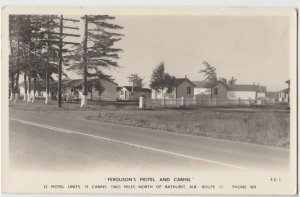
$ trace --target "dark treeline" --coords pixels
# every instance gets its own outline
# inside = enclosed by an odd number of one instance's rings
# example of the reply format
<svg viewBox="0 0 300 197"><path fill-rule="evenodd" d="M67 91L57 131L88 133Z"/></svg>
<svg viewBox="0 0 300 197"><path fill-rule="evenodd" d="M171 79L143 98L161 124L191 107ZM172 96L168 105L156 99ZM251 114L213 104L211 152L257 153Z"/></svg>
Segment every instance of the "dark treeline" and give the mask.
<svg viewBox="0 0 300 197"><path fill-rule="evenodd" d="M111 78L103 73L103 69L114 67L118 67L117 60L119 57L118 53L122 50L112 46L121 39L122 34L117 32L123 27L110 23L115 18L107 15L86 15L81 17L82 21L74 19L65 18L57 15L10 15L9 20L9 49L10 47L9 62L10 99L17 102L20 96L19 79L20 74L24 76L24 101L31 102L35 102L35 94L38 80L42 80L45 84L46 94L46 105L48 102L50 89L56 89L59 93L58 97L61 97L59 89L61 88L61 75L67 76L64 70L73 70L80 74L84 80L83 91L82 106L86 106L87 84L87 77L94 76ZM52 87L50 81L54 80L54 74L58 74L58 86ZM65 37L78 37L76 42L67 42ZM85 35L79 35L81 31ZM79 30L83 27L83 31Z"/></svg>

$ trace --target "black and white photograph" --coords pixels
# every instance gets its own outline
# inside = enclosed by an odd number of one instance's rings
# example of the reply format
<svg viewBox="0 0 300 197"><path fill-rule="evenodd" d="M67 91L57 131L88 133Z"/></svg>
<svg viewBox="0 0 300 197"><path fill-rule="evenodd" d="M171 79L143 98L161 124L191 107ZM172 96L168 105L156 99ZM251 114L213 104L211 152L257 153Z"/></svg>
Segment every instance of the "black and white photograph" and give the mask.
<svg viewBox="0 0 300 197"><path fill-rule="evenodd" d="M136 194L241 194L262 195L267 194L288 195L295 194L297 190L296 180L297 140L296 106L297 93L296 54L297 10L286 8L219 8L169 7L87 7L7 6L2 12L2 81L2 141L2 191L9 193L63 193Z"/></svg>

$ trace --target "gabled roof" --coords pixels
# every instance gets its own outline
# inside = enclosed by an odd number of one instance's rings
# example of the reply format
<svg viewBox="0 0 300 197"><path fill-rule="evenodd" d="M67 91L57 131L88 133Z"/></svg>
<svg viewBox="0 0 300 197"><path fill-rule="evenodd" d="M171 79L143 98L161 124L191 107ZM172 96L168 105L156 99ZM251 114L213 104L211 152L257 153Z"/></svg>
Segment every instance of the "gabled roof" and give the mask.
<svg viewBox="0 0 300 197"><path fill-rule="evenodd" d="M266 86L254 85L229 85L229 90L234 91L251 91L262 92L266 92Z"/></svg>
<svg viewBox="0 0 300 197"><path fill-rule="evenodd" d="M73 79L69 80L64 80L62 81L62 85L66 87L77 87L83 83L83 79Z"/></svg>
<svg viewBox="0 0 300 197"><path fill-rule="evenodd" d="M253 91L262 92L266 92L266 86L254 85L229 85L221 81L214 82L206 80L201 80L203 81L193 81L194 85L195 83L196 88L211 88L215 86L219 83L222 83L228 90L235 91Z"/></svg>
<svg viewBox="0 0 300 197"><path fill-rule="evenodd" d="M178 86L185 81L187 81L194 86L195 86L195 84L187 78L176 78L174 82L174 86L178 87L176 86Z"/></svg>
<svg viewBox="0 0 300 197"><path fill-rule="evenodd" d="M290 89L288 88L286 88L280 91L278 92L282 92L289 93Z"/></svg>
<svg viewBox="0 0 300 197"><path fill-rule="evenodd" d="M82 79L71 79L67 80L63 80L62 82L62 86L67 87L71 87L78 88L82 87L82 86L84 82L84 80ZM89 84L95 81L100 80L100 82L101 84L101 81L105 81L116 84L117 85L115 82L109 80L97 78L90 78L88 79L87 80L88 84Z"/></svg>
<svg viewBox="0 0 300 197"><path fill-rule="evenodd" d="M268 91L270 92L266 92L266 97L270 98L270 99L274 98L275 99L279 97L279 92L275 91Z"/></svg>
<svg viewBox="0 0 300 197"><path fill-rule="evenodd" d="M134 87L134 92L150 92L151 94L152 90L148 88L147 88ZM131 92L132 90L132 86L124 86L120 87L117 87L117 91L119 91L124 88L125 88L129 91Z"/></svg>
<svg viewBox="0 0 300 197"><path fill-rule="evenodd" d="M228 89L229 89L229 85L226 83L220 80L218 81L213 83L212 86L213 87L217 85L217 84L221 84L227 88Z"/></svg>
<svg viewBox="0 0 300 197"><path fill-rule="evenodd" d="M203 81L192 81L195 85L196 88L211 88L214 84L215 86L215 82L210 81L206 80L201 80Z"/></svg>
<svg viewBox="0 0 300 197"><path fill-rule="evenodd" d="M220 83L226 87L227 89L229 88L228 84L227 84L222 81L215 81L203 80L201 81L193 81L194 85L195 83L196 88L211 88L215 86Z"/></svg>

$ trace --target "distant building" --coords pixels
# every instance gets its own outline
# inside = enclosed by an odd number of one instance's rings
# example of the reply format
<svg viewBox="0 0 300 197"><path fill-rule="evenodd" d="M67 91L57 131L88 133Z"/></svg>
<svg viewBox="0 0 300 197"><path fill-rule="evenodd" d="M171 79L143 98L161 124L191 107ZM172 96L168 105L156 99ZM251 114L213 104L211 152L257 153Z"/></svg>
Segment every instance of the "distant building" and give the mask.
<svg viewBox="0 0 300 197"><path fill-rule="evenodd" d="M194 90L195 84L186 77L187 78L176 78L174 84L171 86L167 88L166 88L162 91L152 91L152 98L183 98L181 97L188 98L193 98L194 96Z"/></svg>
<svg viewBox="0 0 300 197"><path fill-rule="evenodd" d="M279 102L279 92L277 91L267 91L266 93L266 97L272 101L274 103Z"/></svg>
<svg viewBox="0 0 300 197"><path fill-rule="evenodd" d="M124 87L117 87L117 98L118 100L129 101L138 101L140 96L141 97L150 98L151 96L151 89L138 87L126 86L122 86Z"/></svg>
<svg viewBox="0 0 300 197"><path fill-rule="evenodd" d="M202 95L202 94L206 95L210 95L211 93L211 88L215 83L216 82L205 80L201 80L203 81L191 81L195 84L194 91L194 95Z"/></svg>
<svg viewBox="0 0 300 197"><path fill-rule="evenodd" d="M282 103L286 103L289 104L290 98L290 80L288 80L284 82L288 84L288 88L283 89L283 90L272 92L267 92L267 96L269 99L273 99L276 102Z"/></svg>
<svg viewBox="0 0 300 197"><path fill-rule="evenodd" d="M97 78L91 78L87 80L88 84L88 99L92 100L111 101L116 101L116 96L117 84L114 82L109 80ZM84 82L83 79L72 79L68 80L63 80L62 83L63 95L63 99L71 100L74 99L81 99L82 93L82 87Z"/></svg>
<svg viewBox="0 0 300 197"><path fill-rule="evenodd" d="M192 81L195 85L195 90L194 90L196 99L197 98L206 98L227 99L250 99L255 100L259 98L267 96L266 95L266 88L265 86L255 85L229 85L221 81L214 82L205 80L202 81Z"/></svg>
<svg viewBox="0 0 300 197"><path fill-rule="evenodd" d="M287 88L285 89L284 89L278 92L279 96L278 101L282 103L288 103L289 101L289 94L290 90L291 89Z"/></svg>
<svg viewBox="0 0 300 197"><path fill-rule="evenodd" d="M255 100L259 98L263 98L266 97L266 86L254 85L229 85L227 93L227 97L230 99L248 99L250 98Z"/></svg>

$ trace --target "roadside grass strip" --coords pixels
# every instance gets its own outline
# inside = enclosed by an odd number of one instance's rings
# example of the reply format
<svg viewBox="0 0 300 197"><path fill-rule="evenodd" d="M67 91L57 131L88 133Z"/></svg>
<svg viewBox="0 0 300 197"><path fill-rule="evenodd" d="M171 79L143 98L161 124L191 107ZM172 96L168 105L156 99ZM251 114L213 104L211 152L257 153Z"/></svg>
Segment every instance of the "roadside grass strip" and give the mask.
<svg viewBox="0 0 300 197"><path fill-rule="evenodd" d="M65 133L70 134L76 134L85 136L99 139L111 142L125 145L138 148L157 152L166 154L185 158L214 164L236 169L244 171L253 171L255 170L249 168L236 165L217 161L204 158L174 152L155 148L150 147L131 143L113 139L85 133L60 128L42 124L39 124L34 122L26 121L18 119L8 118L11 120L19 122L25 124L29 125L48 129Z"/></svg>

